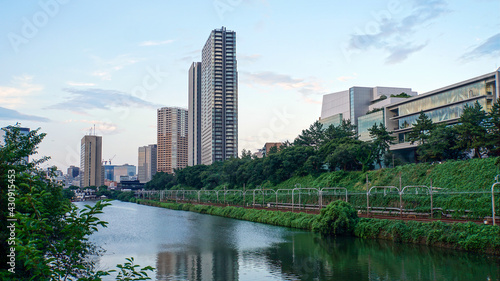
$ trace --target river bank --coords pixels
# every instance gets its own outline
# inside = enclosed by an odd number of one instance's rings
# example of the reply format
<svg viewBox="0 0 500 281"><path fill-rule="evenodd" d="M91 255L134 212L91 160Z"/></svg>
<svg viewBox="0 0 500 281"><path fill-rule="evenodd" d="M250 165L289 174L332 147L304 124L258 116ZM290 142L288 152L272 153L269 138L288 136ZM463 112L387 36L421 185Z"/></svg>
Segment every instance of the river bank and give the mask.
<svg viewBox="0 0 500 281"><path fill-rule="evenodd" d="M383 239L403 243L423 244L433 246L500 256L500 226L480 225L472 223L455 223L449 224L441 222L426 223L422 222L363 218L357 218L349 235L366 239ZM136 203L176 210L181 210L213 215L256 222L273 225L303 229L312 231L315 223L321 215L263 210L256 210L230 206L226 207L160 202L152 200L137 199Z"/></svg>

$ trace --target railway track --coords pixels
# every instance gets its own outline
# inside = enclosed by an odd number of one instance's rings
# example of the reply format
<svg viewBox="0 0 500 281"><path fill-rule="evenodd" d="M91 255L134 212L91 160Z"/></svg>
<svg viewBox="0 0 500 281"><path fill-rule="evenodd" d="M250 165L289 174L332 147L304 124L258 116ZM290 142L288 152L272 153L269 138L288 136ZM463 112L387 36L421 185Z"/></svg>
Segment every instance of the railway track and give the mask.
<svg viewBox="0 0 500 281"><path fill-rule="evenodd" d="M409 221L430 222L439 221L447 223L461 223L472 222L478 224L483 224L486 222L483 220L460 219L450 218L433 218L425 217L420 214L413 213L400 215L399 213L390 215L386 214L382 214L372 213L368 214L363 211L359 211L358 216L362 218L374 218L379 219L398 220ZM202 205L224 207L229 206L238 207L242 207L246 209L268 210L271 211L292 212L296 213L319 214L321 210L315 209L299 209L295 208L293 209L289 206L269 207L256 204L256 206L249 206L235 205L219 203L195 202L191 201L175 200L170 202L183 203L187 203L195 205ZM487 223L491 224L491 220Z"/></svg>

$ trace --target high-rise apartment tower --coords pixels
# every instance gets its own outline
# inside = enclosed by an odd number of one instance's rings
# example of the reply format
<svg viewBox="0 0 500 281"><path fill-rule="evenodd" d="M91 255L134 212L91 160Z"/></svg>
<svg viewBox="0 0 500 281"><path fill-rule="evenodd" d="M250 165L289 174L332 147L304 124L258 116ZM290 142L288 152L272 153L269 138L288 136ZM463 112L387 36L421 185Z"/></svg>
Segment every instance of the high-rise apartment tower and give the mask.
<svg viewBox="0 0 500 281"><path fill-rule="evenodd" d="M201 164L210 164L216 161L220 161L238 156L238 85L236 51L236 32L227 30L224 26L220 29L216 29L212 31L202 50L201 75Z"/></svg>
<svg viewBox="0 0 500 281"><path fill-rule="evenodd" d="M201 164L201 62L193 62L189 70L189 83L188 87L189 91L188 110L188 165L191 166Z"/></svg>
<svg viewBox="0 0 500 281"><path fill-rule="evenodd" d="M162 172L173 173L174 169L186 167L188 162L188 117L187 110L185 109L174 107L164 107L157 110L157 171Z"/></svg>

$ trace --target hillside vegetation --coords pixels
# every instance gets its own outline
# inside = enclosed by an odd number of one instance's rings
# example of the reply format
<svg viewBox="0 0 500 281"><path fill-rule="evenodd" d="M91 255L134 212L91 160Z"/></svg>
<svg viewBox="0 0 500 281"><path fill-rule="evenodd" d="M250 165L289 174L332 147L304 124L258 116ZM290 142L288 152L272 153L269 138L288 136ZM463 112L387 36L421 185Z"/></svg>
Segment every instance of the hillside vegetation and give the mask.
<svg viewBox="0 0 500 281"><path fill-rule="evenodd" d="M427 163L411 164L389 168L365 172L357 171L339 171L324 173L318 176L293 177L274 186L268 182L263 186L273 188L293 188L297 183L302 187L344 187L351 191L366 191L366 178L368 175L369 186L394 186L399 187L399 176L401 176L402 186L411 185L425 185L430 186L432 180L432 186L457 191L485 191L490 190L496 175L500 174L500 169L495 165L495 161L499 158L488 158L484 159L474 159L458 161L447 161L440 164L431 164Z"/></svg>

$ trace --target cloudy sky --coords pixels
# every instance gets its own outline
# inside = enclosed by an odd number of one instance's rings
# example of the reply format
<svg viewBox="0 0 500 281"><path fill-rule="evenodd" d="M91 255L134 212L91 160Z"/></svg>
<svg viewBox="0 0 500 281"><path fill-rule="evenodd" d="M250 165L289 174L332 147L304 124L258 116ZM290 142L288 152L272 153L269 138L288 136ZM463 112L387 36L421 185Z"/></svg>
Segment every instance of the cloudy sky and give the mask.
<svg viewBox="0 0 500 281"><path fill-rule="evenodd" d="M165 106L187 107L188 70L192 61L200 61L202 48L211 30L224 26L237 32L237 54L239 77L239 150L248 149L254 151L266 142L291 140L320 116L322 95L356 86L383 86L410 87L421 93L494 71L500 66L500 0L446 0L322 1L246 0L150 1L84 1L58 0L18 1L0 0L0 127L20 122L23 127L38 128L47 135L39 150L39 155L50 155L53 159L46 165L56 165L63 170L72 165L79 165L80 140L95 125L96 133L103 136L103 158L108 159L114 156L113 164L137 164L137 151L139 146L156 143L156 109Z"/></svg>

